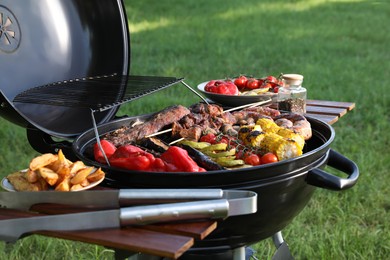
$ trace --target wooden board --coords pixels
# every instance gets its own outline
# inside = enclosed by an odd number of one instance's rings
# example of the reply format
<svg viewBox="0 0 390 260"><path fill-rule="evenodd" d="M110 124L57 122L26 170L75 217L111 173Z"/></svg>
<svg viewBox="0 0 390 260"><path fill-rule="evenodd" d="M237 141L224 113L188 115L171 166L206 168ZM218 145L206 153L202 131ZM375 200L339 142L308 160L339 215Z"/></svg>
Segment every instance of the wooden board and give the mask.
<svg viewBox="0 0 390 260"><path fill-rule="evenodd" d="M313 117L326 122L330 124L333 124L338 121L341 117L345 115L350 111L355 108L355 103L347 102L328 101L318 100L307 100L306 111L306 115Z"/></svg>
<svg viewBox="0 0 390 260"><path fill-rule="evenodd" d="M38 231L33 233L47 236L100 245L117 250L121 250L127 252L139 252L144 254L177 259L185 252L194 245L195 240L204 238L212 232L217 226L217 221L205 221L201 222L174 223L159 225L151 225L136 227L120 228L80 231ZM10 209L0 208L0 220L6 219L32 217L38 215L35 213ZM53 213L56 206L52 204L46 211ZM43 212L44 204L41 204L40 207ZM66 213L62 210L55 213ZM71 212L77 212L74 210Z"/></svg>

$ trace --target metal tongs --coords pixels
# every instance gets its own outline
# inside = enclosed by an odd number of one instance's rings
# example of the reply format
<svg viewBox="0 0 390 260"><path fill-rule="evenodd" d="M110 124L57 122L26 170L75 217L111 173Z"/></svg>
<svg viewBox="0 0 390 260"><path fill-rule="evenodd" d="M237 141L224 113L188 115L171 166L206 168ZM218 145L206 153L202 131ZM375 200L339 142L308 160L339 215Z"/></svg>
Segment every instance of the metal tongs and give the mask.
<svg viewBox="0 0 390 260"><path fill-rule="evenodd" d="M123 189L119 190L106 190L71 192L55 192L51 191L33 192L0 192L0 206L4 208L24 210L30 210L30 207L36 204L49 203L85 207L93 210L88 212L38 216L23 218L0 220L0 239L9 242L15 241L23 235L30 232L47 230L56 231L84 230L106 228L115 228L132 225L143 225L155 223L188 220L211 219L224 219L228 217L255 213L257 209L257 195L254 191L210 189Z"/></svg>

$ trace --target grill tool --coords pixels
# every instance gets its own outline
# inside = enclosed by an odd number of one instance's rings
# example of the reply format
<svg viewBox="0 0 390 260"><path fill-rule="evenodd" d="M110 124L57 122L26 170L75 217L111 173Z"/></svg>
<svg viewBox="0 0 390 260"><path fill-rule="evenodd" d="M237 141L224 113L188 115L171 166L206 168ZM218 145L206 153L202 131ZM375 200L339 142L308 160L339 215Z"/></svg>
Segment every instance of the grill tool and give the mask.
<svg viewBox="0 0 390 260"><path fill-rule="evenodd" d="M24 234L34 231L50 230L63 231L121 227L131 225L138 225L174 221L208 219L223 219L232 216L251 214L257 212L257 194L251 191L221 190L216 189L206 190L166 190L131 190L109 191L83 191L75 193L43 192L19 192L15 193L5 192L0 192L0 206L15 209L27 209L34 204L43 203L55 203L80 206L112 208L111 209L87 212L23 218L7 220L0 220L0 239L9 242L15 241ZM151 203L164 203L159 204L129 207L121 207L136 204L149 204ZM187 202L165 203L165 201L200 200Z"/></svg>

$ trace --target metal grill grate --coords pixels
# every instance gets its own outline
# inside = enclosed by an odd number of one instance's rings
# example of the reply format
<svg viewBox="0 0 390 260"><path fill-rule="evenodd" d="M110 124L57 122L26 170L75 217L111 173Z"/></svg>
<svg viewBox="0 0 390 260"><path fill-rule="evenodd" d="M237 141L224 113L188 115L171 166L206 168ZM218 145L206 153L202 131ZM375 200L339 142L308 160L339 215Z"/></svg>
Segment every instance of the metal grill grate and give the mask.
<svg viewBox="0 0 390 260"><path fill-rule="evenodd" d="M114 75L91 77L58 82L29 89L19 94L14 98L13 102L41 104L70 107L78 107L89 108L93 111L103 111L124 103L131 101L181 82L184 78L149 76L132 76L112 74Z"/></svg>

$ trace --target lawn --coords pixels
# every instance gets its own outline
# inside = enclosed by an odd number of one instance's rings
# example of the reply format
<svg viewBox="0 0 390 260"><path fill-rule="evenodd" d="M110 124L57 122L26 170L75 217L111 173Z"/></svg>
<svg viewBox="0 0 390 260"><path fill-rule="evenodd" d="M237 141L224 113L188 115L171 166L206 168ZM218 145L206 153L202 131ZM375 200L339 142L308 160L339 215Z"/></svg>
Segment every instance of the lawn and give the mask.
<svg viewBox="0 0 390 260"><path fill-rule="evenodd" d="M299 73L305 76L304 83L310 99L320 99L355 102L357 107L334 125L336 137L331 147L356 162L360 170L360 178L356 186L349 190L341 192L318 189L305 209L282 231L295 259L387 259L390 255L390 213L390 173L389 133L390 129L390 94L386 94L390 85L390 58L389 43L390 5L387 1L286 0L206 1L152 0L134 1L125 1L131 35L131 64L130 73L134 75L156 75L185 77L185 81L193 87L206 80L234 76L242 73L262 76L282 73ZM0 242L0 259L113 259L113 252L100 247L66 241L33 236L19 241L12 247ZM2 176L18 169L23 169L37 153L30 148L23 129L5 120L0 118L0 167ZM119 114L134 115L158 110L173 104L190 105L200 100L182 85L176 85L170 88L125 105L120 109ZM270 259L275 251L271 238L253 245L258 259Z"/></svg>

